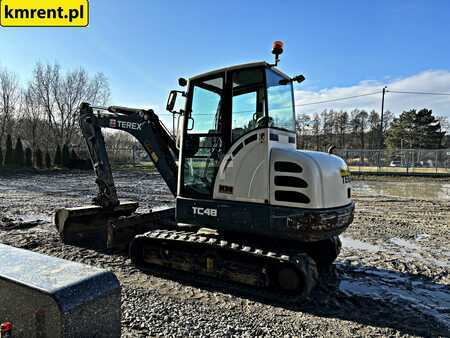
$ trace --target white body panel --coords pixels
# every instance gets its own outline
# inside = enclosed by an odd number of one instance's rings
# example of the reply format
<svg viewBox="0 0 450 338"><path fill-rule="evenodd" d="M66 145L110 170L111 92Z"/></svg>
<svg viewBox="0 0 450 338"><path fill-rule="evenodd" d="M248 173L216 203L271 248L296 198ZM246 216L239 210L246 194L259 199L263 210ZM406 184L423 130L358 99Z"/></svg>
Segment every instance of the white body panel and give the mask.
<svg viewBox="0 0 450 338"><path fill-rule="evenodd" d="M349 192L350 186L348 179L344 178L348 173L348 169L344 160L337 156L328 154L323 152L305 151L298 150L294 151L286 151L285 149L273 147L271 151L270 192L270 204L283 206L311 208L330 208L348 205L351 201ZM304 195L310 200L309 203L293 203L285 200L281 201L276 199L276 191L291 191L300 193ZM305 188L278 186L275 183L275 176L290 176L302 179L308 185ZM275 162L288 162L297 164L302 168L302 172L298 173L275 171Z"/></svg>
<svg viewBox="0 0 450 338"><path fill-rule="evenodd" d="M249 133L242 137L240 142L234 144L221 162L216 179L214 189L214 198L219 199L265 203L269 200L269 188L267 178L269 175L269 149L267 141L268 134L268 130L264 129L260 129ZM224 192L223 187L232 187L232 192ZM236 154L235 150L242 145L242 148ZM250 142L246 141L255 137L256 134L256 139Z"/></svg>
<svg viewBox="0 0 450 338"><path fill-rule="evenodd" d="M235 143L224 157L220 165L215 182L213 198L218 199L263 203L279 206L314 209L339 207L351 203L348 177L348 169L345 161L336 156L321 152L305 151L296 150L295 139L295 134L274 129L268 128L253 131L243 136ZM275 170L277 162L287 162L295 167L295 165L300 166L298 172ZM276 179L279 183L291 178L297 182L303 182L303 186L299 187L290 186L285 184L276 184ZM304 196L304 200L295 198Z"/></svg>

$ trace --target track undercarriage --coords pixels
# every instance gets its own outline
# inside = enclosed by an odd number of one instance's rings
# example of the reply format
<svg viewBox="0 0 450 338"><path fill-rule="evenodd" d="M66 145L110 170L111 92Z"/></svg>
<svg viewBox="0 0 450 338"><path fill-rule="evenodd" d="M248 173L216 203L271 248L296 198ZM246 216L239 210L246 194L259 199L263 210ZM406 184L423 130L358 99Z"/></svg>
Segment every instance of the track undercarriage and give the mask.
<svg viewBox="0 0 450 338"><path fill-rule="evenodd" d="M228 240L226 236L198 232L159 230L155 230L135 237L130 248L130 256L135 265L141 269L146 270L155 265L220 279L270 291L278 299L282 298L286 301L293 302L299 301L305 298L315 286L318 276L317 268L313 259L305 253L296 252L268 250Z"/></svg>
<svg viewBox="0 0 450 338"><path fill-rule="evenodd" d="M219 233L215 230L186 225L177 226L172 216L175 210L171 208L145 214L123 215L126 208L136 208L136 204L124 204L116 213L110 212L104 219L103 224L99 224L99 218L95 218L92 225L97 231L94 236L85 231L90 209L84 210L81 216L78 208L69 213L66 208L56 213L55 221L64 241L69 244L118 251L128 248L131 260L139 268L145 271L150 271L156 267L186 272L193 276L198 275L246 286L252 288L254 293L261 291L264 298L269 298L286 303L295 303L304 300L315 286L318 280L319 271L328 268L336 258L340 250L340 239L336 236L328 240L313 242L274 241L267 238L230 233ZM91 238L103 238L104 243L94 242ZM79 229L83 222L83 232Z"/></svg>

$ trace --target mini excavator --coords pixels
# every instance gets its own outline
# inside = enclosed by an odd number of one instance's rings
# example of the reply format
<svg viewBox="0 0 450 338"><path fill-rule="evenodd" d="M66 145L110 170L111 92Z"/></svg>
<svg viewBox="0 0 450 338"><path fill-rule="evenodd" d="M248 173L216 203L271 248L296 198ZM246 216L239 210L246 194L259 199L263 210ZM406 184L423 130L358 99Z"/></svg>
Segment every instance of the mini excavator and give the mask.
<svg viewBox="0 0 450 338"><path fill-rule="evenodd" d="M283 52L283 42L277 41L272 45L276 63L256 62L223 68L178 81L185 91L171 90L166 109L174 115L174 129L171 133L152 110L117 107L95 107L83 102L80 108L80 126L87 145L95 172L98 195L89 206L59 209L55 214L55 224L64 243L112 250L127 249L133 263L142 270L173 269L261 289L290 301L299 301L307 297L318 281L319 271L330 267L340 252L341 244L338 236L353 222L354 204L351 199L350 174L344 159L329 153L296 149L295 105L293 83L305 80L302 75L291 77L278 70L279 55ZM119 201L101 128L111 128L129 133L139 141L175 198L175 207L139 214L137 202Z"/></svg>

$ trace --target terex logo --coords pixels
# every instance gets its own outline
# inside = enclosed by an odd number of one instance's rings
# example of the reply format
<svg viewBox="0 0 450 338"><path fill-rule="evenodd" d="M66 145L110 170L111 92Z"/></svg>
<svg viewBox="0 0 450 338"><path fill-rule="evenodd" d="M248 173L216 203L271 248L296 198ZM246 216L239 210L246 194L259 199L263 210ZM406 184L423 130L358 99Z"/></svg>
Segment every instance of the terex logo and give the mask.
<svg viewBox="0 0 450 338"><path fill-rule="evenodd" d="M142 130L142 126L145 122L142 123L132 122L123 121L112 119L110 121L110 127L113 128L119 128L137 130Z"/></svg>
<svg viewBox="0 0 450 338"><path fill-rule="evenodd" d="M206 208L196 207L192 207L194 216L195 215L199 215L204 216L204 215L212 217L217 217L217 209Z"/></svg>

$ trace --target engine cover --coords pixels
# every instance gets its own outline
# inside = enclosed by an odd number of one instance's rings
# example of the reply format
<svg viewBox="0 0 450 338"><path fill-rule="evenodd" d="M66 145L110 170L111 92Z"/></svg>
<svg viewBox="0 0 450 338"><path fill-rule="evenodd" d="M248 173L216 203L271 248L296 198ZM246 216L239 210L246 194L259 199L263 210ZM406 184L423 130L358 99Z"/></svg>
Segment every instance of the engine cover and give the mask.
<svg viewBox="0 0 450 338"><path fill-rule="evenodd" d="M351 197L350 176L348 168L344 160L337 156L322 152L297 150L294 143L295 137L294 133L268 128L255 130L241 137L230 149L224 157L219 167L215 182L213 198L221 200L238 201L308 209L319 209L340 207L351 204Z"/></svg>

